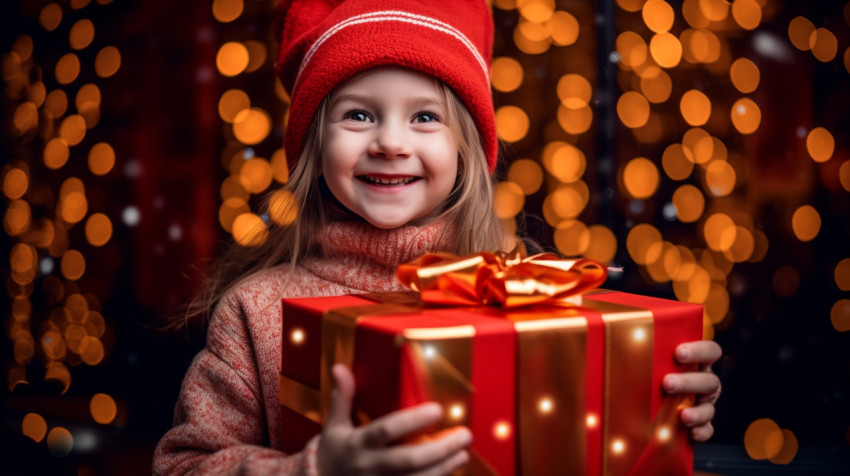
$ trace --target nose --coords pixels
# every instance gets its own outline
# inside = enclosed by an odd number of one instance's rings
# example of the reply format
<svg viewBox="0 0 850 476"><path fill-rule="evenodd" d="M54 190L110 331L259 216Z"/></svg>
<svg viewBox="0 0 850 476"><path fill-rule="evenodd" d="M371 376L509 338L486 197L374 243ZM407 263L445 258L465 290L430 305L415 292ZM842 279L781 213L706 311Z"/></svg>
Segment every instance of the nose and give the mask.
<svg viewBox="0 0 850 476"><path fill-rule="evenodd" d="M388 159L406 158L412 155L412 146L410 143L406 128L402 126L390 123L383 123L375 131L375 135L369 146L368 151L370 156L379 158Z"/></svg>

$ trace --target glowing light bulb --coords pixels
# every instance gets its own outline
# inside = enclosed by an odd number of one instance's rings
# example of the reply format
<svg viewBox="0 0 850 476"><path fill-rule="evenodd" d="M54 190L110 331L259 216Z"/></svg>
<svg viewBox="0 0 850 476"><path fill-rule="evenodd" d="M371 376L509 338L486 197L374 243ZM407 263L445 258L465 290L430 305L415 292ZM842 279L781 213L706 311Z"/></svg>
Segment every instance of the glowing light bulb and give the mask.
<svg viewBox="0 0 850 476"><path fill-rule="evenodd" d="M538 407L541 413L547 414L551 412L554 406L553 401L549 398L542 398L539 402Z"/></svg>
<svg viewBox="0 0 850 476"><path fill-rule="evenodd" d="M642 342L646 340L646 330L643 328L638 328L634 330L633 335L633 340L636 342Z"/></svg>
<svg viewBox="0 0 850 476"><path fill-rule="evenodd" d="M625 444L622 439L617 439L612 442L611 448L613 453L616 454L622 454L625 450Z"/></svg>
<svg viewBox="0 0 850 476"><path fill-rule="evenodd" d="M456 420L461 420L465 414L465 410L463 404L453 404L449 410L449 415L451 419Z"/></svg>
<svg viewBox="0 0 850 476"><path fill-rule="evenodd" d="M663 427L658 430L658 431L657 435L659 440L663 442L667 441L669 440L671 436L671 432L669 428L667 427Z"/></svg>
<svg viewBox="0 0 850 476"><path fill-rule="evenodd" d="M592 414L588 414L586 421L587 423L588 428L594 428L598 425L598 420L596 416Z"/></svg>
<svg viewBox="0 0 850 476"><path fill-rule="evenodd" d="M430 360L436 356L436 351L433 346L428 345L430 346L425 346L424 351L425 356Z"/></svg>
<svg viewBox="0 0 850 476"><path fill-rule="evenodd" d="M296 345L301 345L305 340L306 336L303 330L299 328L296 328L291 331L290 338L291 342Z"/></svg>
<svg viewBox="0 0 850 476"><path fill-rule="evenodd" d="M494 435L497 439L502 440L506 439L510 436L511 432L511 428L509 423L502 421L496 423L493 431Z"/></svg>

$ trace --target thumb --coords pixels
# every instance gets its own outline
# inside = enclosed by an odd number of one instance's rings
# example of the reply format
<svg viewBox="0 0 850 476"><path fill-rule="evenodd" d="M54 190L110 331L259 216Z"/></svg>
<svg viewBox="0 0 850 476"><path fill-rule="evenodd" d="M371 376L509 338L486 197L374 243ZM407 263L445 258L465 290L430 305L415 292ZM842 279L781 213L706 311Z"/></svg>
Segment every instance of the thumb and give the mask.
<svg viewBox="0 0 850 476"><path fill-rule="evenodd" d="M335 364L332 368L332 373L334 381L334 387L331 394L331 401L326 426L346 425L351 426L350 414L351 414L355 388L354 376L348 368L342 364Z"/></svg>

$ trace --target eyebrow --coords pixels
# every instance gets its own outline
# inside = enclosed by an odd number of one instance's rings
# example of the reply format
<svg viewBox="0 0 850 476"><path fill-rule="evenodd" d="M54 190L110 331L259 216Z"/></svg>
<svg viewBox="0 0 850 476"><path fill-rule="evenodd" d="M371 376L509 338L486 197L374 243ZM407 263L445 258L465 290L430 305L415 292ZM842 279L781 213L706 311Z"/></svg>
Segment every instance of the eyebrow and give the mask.
<svg viewBox="0 0 850 476"><path fill-rule="evenodd" d="M331 103L332 107L340 103L347 101L352 101L366 104L370 104L376 101L376 97L370 95L351 93L340 95L332 98ZM431 105L436 105L441 107L445 107L444 102L437 96L411 96L406 99L407 106L415 107L419 107Z"/></svg>

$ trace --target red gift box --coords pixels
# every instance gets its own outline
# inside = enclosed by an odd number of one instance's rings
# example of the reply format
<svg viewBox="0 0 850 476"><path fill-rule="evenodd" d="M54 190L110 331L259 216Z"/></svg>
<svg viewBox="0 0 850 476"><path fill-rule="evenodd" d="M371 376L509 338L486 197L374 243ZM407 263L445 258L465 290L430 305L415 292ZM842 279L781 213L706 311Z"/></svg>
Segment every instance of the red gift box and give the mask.
<svg viewBox="0 0 850 476"><path fill-rule="evenodd" d="M545 305L509 310L485 306L445 308L422 305L416 296L405 293L381 295L283 299L283 344L280 391L283 451L299 452L310 438L320 432L330 397L332 364L339 362L352 367L357 383L354 419L362 423L401 408L432 400L443 404L446 417L436 430L462 424L473 430L472 459L463 474L582 474L593 475L692 474L693 447L686 428L679 422L680 409L693 405L693 396L665 395L660 382L666 373L695 370L695 366L680 366L673 357L677 344L702 339L702 306L611 291L597 291L584 295L580 305L570 307Z"/></svg>

